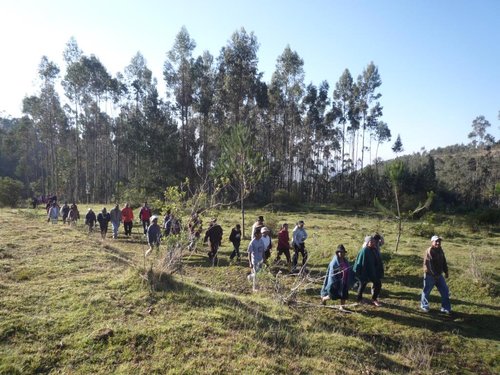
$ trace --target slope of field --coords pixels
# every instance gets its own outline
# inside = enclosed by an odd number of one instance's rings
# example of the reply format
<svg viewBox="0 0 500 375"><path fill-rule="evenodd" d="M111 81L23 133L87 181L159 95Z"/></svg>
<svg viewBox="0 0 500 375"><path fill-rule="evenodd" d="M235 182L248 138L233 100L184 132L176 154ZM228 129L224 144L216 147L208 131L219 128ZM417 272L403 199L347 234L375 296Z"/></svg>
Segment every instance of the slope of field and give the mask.
<svg viewBox="0 0 500 375"><path fill-rule="evenodd" d="M497 228L486 228L478 233L471 233L452 217L432 227L438 234L449 233L443 244L450 266L450 286L454 312L450 317L439 313L439 295L433 290L430 314L419 311L419 295L421 288L421 257L429 242L428 237L416 237L418 223L406 224L399 253L393 252L396 235L394 223L364 215L345 212L289 214L285 213L264 213L273 230L283 221L305 220L309 236L307 243L310 254L309 273L305 279L288 275L285 265L273 266L261 276L261 290L253 294L246 278L248 271L246 262L229 264L230 244L227 240L231 226L238 220L237 212L225 211L218 216L225 232L219 267L209 267L204 248L184 258L181 274L161 276L152 292L144 277L144 266L157 262L162 253L144 259L145 240L137 223L132 237L101 240L98 234L87 234L82 223L72 227L48 224L42 210L4 209L0 211L0 374L177 374L181 373L222 374L333 374L337 373L356 374L500 374L500 303L498 299L500 235ZM385 235L384 257L386 269L382 295L383 308L366 305L350 306L350 314L333 309L334 303L321 307L318 296L322 277L336 245L343 242L352 261L365 234L378 230Z"/></svg>

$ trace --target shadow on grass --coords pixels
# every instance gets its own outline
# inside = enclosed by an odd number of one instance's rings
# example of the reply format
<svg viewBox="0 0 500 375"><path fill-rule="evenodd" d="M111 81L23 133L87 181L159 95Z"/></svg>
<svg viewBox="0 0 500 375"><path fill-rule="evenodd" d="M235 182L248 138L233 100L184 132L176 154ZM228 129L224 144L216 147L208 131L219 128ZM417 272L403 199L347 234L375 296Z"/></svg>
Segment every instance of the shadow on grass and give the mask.
<svg viewBox="0 0 500 375"><path fill-rule="evenodd" d="M471 314L453 311L451 315L446 315L439 312L440 300L439 295L435 298L431 297L431 311L428 313L422 312L418 309L419 303L417 297L416 307L412 308L388 303L384 303L384 308L378 309L367 310L367 315L381 318L385 320L389 320L412 327L429 329L435 332L448 332L455 331L459 334L467 337L496 340L500 337L500 328L498 325L498 316L490 314ZM460 301L452 301L452 305L463 303ZM437 306L433 309L432 310L432 306ZM403 314L396 313L401 311ZM487 306L489 309L493 306Z"/></svg>

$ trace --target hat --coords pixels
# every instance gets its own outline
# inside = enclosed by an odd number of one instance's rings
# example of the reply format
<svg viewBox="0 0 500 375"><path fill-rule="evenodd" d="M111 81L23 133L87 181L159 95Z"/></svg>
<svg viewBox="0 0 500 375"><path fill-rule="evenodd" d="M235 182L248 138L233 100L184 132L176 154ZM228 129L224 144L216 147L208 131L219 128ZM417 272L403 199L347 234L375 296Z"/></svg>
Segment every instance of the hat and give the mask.
<svg viewBox="0 0 500 375"><path fill-rule="evenodd" d="M298 224L304 224L304 222L305 221L302 220L298 221Z"/></svg>
<svg viewBox="0 0 500 375"><path fill-rule="evenodd" d="M152 216L151 217L151 221L158 220L158 216L154 215Z"/></svg>
<svg viewBox="0 0 500 375"><path fill-rule="evenodd" d="M365 237L364 242L367 243L373 240L374 239L373 236L369 235Z"/></svg>
<svg viewBox="0 0 500 375"><path fill-rule="evenodd" d="M258 221L264 221L264 217L262 216L258 216Z"/></svg>
<svg viewBox="0 0 500 375"><path fill-rule="evenodd" d="M441 240L442 238L437 235L435 235L431 237L431 242L433 242L437 240Z"/></svg>
<svg viewBox="0 0 500 375"><path fill-rule="evenodd" d="M266 227L262 227L261 229L261 233L270 232L268 228Z"/></svg>
<svg viewBox="0 0 500 375"><path fill-rule="evenodd" d="M338 252L342 252L346 253L347 252L343 244L342 244L338 245L338 246L335 252L338 253Z"/></svg>

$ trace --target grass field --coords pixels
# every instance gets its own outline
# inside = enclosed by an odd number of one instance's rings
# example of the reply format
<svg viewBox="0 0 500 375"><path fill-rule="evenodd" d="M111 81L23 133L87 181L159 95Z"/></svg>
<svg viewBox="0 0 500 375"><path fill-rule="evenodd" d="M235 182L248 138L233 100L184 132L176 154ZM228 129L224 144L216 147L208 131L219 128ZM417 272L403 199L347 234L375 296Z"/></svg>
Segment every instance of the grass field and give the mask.
<svg viewBox="0 0 500 375"><path fill-rule="evenodd" d="M248 263L229 264L228 257L232 249L228 240L230 229L238 220L238 212L229 210L220 212L218 216L225 233L218 267L209 267L205 249L185 256L181 274L157 275L154 292L145 279L145 266L156 265L163 254L155 254L145 260L143 255L147 247L139 225L135 224L132 238L124 238L122 226L120 238L101 240L98 234L87 234L82 223L72 227L47 224L43 210L1 209L0 214L0 374L310 374L500 374L500 303L498 296L500 277L500 230L492 226L473 233L458 217L434 217L427 223L405 223L399 251L395 254L396 224L366 213L325 209L299 213L249 212L248 221L262 213L275 233L280 223L304 219L308 233L309 273L306 279L288 275L285 265L272 267L261 275L260 290L253 294L247 280ZM337 245L343 243L352 262L365 235L376 231L383 233L386 243L382 249L386 272L381 295L383 307L364 305L351 306L351 313L339 312L331 301L325 308L318 303L321 279ZM450 268L449 284L453 309L451 317L439 313L439 294L433 290L430 314L419 310L419 296L422 285L422 256L434 232L444 237L443 245ZM356 298L351 291L350 304Z"/></svg>

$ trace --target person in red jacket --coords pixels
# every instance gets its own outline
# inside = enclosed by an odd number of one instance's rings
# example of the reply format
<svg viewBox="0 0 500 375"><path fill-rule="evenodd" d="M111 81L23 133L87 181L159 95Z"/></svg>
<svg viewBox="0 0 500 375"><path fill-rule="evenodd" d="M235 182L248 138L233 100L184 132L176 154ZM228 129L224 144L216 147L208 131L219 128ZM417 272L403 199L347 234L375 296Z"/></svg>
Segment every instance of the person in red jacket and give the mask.
<svg viewBox="0 0 500 375"><path fill-rule="evenodd" d="M143 227L144 232L145 236L147 234L147 230L150 224L150 219L152 214L150 209L147 204L147 202L145 202L143 207L141 209L139 215L139 219L141 220Z"/></svg>
<svg viewBox="0 0 500 375"><path fill-rule="evenodd" d="M284 253L287 260L287 264L288 266L291 262L290 247L290 242L288 228L288 224L284 222L281 229L278 234L277 255L277 259L276 257L275 263L278 263L280 260L280 256Z"/></svg>
<svg viewBox="0 0 500 375"><path fill-rule="evenodd" d="M124 208L122 210L122 220L124 224L125 235L129 237L132 233L134 214L133 216L133 211L130 207L128 203L126 203Z"/></svg>

